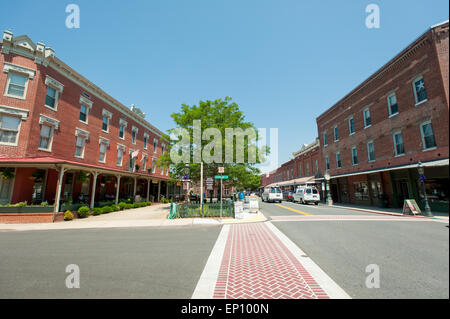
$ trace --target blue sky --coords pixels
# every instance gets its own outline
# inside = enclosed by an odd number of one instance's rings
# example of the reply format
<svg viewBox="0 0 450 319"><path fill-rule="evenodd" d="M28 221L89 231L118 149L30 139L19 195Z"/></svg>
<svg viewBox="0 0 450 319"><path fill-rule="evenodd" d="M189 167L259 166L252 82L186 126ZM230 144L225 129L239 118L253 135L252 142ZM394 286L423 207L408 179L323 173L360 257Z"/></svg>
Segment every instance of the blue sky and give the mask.
<svg viewBox="0 0 450 319"><path fill-rule="evenodd" d="M421 1L401 0L368 1L360 0L337 1L263 0L222 0L80 1L29 1L3 2L0 14L0 30L11 29L15 36L26 34L35 42L41 41L54 48L58 57L125 105L135 104L146 112L148 121L164 131L174 126L169 114L178 111L182 103L195 104L200 100L222 98L230 95L240 106L249 121L261 128L279 128L279 164L287 161L302 144L312 142L317 135L316 118L400 51L432 25L448 19L449 6L446 0ZM66 6L72 2L80 6L81 27L77 29L66 29ZM378 4L381 12L381 24L379 29L367 29L365 7L372 3Z"/></svg>

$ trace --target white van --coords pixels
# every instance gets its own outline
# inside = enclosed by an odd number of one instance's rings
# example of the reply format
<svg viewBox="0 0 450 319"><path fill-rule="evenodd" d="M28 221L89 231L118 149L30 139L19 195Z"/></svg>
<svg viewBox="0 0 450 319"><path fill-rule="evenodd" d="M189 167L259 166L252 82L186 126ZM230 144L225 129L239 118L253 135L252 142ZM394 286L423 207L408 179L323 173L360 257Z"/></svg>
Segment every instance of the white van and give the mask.
<svg viewBox="0 0 450 319"><path fill-rule="evenodd" d="M316 187L308 186L304 186L306 187L299 187L293 195L293 202L296 202L304 204L313 203L317 206L320 201L320 196L319 192Z"/></svg>
<svg viewBox="0 0 450 319"><path fill-rule="evenodd" d="M262 195L262 201L273 202L278 201L280 204L283 199L282 193L280 188L275 186L273 187L266 187Z"/></svg>

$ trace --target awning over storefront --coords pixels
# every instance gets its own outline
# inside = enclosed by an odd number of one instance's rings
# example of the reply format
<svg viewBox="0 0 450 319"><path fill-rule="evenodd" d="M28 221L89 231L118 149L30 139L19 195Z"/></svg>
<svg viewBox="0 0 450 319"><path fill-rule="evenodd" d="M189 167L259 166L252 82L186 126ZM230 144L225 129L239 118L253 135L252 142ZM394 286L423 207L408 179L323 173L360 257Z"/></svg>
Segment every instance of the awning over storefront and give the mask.
<svg viewBox="0 0 450 319"><path fill-rule="evenodd" d="M314 176L307 176L309 177L304 177L290 180L286 181L278 182L267 185L266 187L270 187L279 186L279 187L286 186L292 186L304 184L309 183L313 184L315 180Z"/></svg>
<svg viewBox="0 0 450 319"><path fill-rule="evenodd" d="M351 176L366 174L371 174L386 171L405 169L417 168L418 163L413 163L415 164L410 164L402 165L391 167L387 167L379 169L368 170L364 171L348 173L344 174L336 175L331 176L332 179L337 178ZM441 159L443 160L439 160L424 162L422 162L422 166L425 167L431 167L448 166L449 164L449 159Z"/></svg>

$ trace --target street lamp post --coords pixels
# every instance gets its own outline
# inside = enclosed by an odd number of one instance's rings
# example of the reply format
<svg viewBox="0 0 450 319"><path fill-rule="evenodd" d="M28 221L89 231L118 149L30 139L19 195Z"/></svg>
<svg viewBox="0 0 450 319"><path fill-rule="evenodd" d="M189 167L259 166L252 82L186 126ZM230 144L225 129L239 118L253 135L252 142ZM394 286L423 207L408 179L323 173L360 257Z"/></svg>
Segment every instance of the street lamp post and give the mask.
<svg viewBox="0 0 450 319"><path fill-rule="evenodd" d="M426 178L424 174L424 167L423 167L421 162L419 160L418 165L418 167L419 179L421 183L423 191L424 197L424 206L425 204L424 212L426 216L433 216L428 202L425 185L424 182Z"/></svg>
<svg viewBox="0 0 450 319"><path fill-rule="evenodd" d="M333 205L333 201L331 197L330 186L329 182L331 177L330 176L330 175L327 171L324 176L324 177L326 181L327 197L326 199L327 205Z"/></svg>
<svg viewBox="0 0 450 319"><path fill-rule="evenodd" d="M189 175L190 169L188 164L186 162L184 169L184 183L186 183L186 203L190 202L189 201Z"/></svg>

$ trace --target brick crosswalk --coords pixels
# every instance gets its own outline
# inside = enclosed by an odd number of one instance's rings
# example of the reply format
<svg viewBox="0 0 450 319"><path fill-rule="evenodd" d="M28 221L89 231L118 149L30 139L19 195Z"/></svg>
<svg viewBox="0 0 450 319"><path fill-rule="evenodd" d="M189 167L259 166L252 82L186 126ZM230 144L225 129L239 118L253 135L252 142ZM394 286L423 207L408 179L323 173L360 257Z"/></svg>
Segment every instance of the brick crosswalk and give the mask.
<svg viewBox="0 0 450 319"><path fill-rule="evenodd" d="M256 223L252 224L246 224L232 225L228 235L214 291L213 298L242 299L261 299L314 298L330 298L326 293L292 253L268 227L265 223Z"/></svg>

